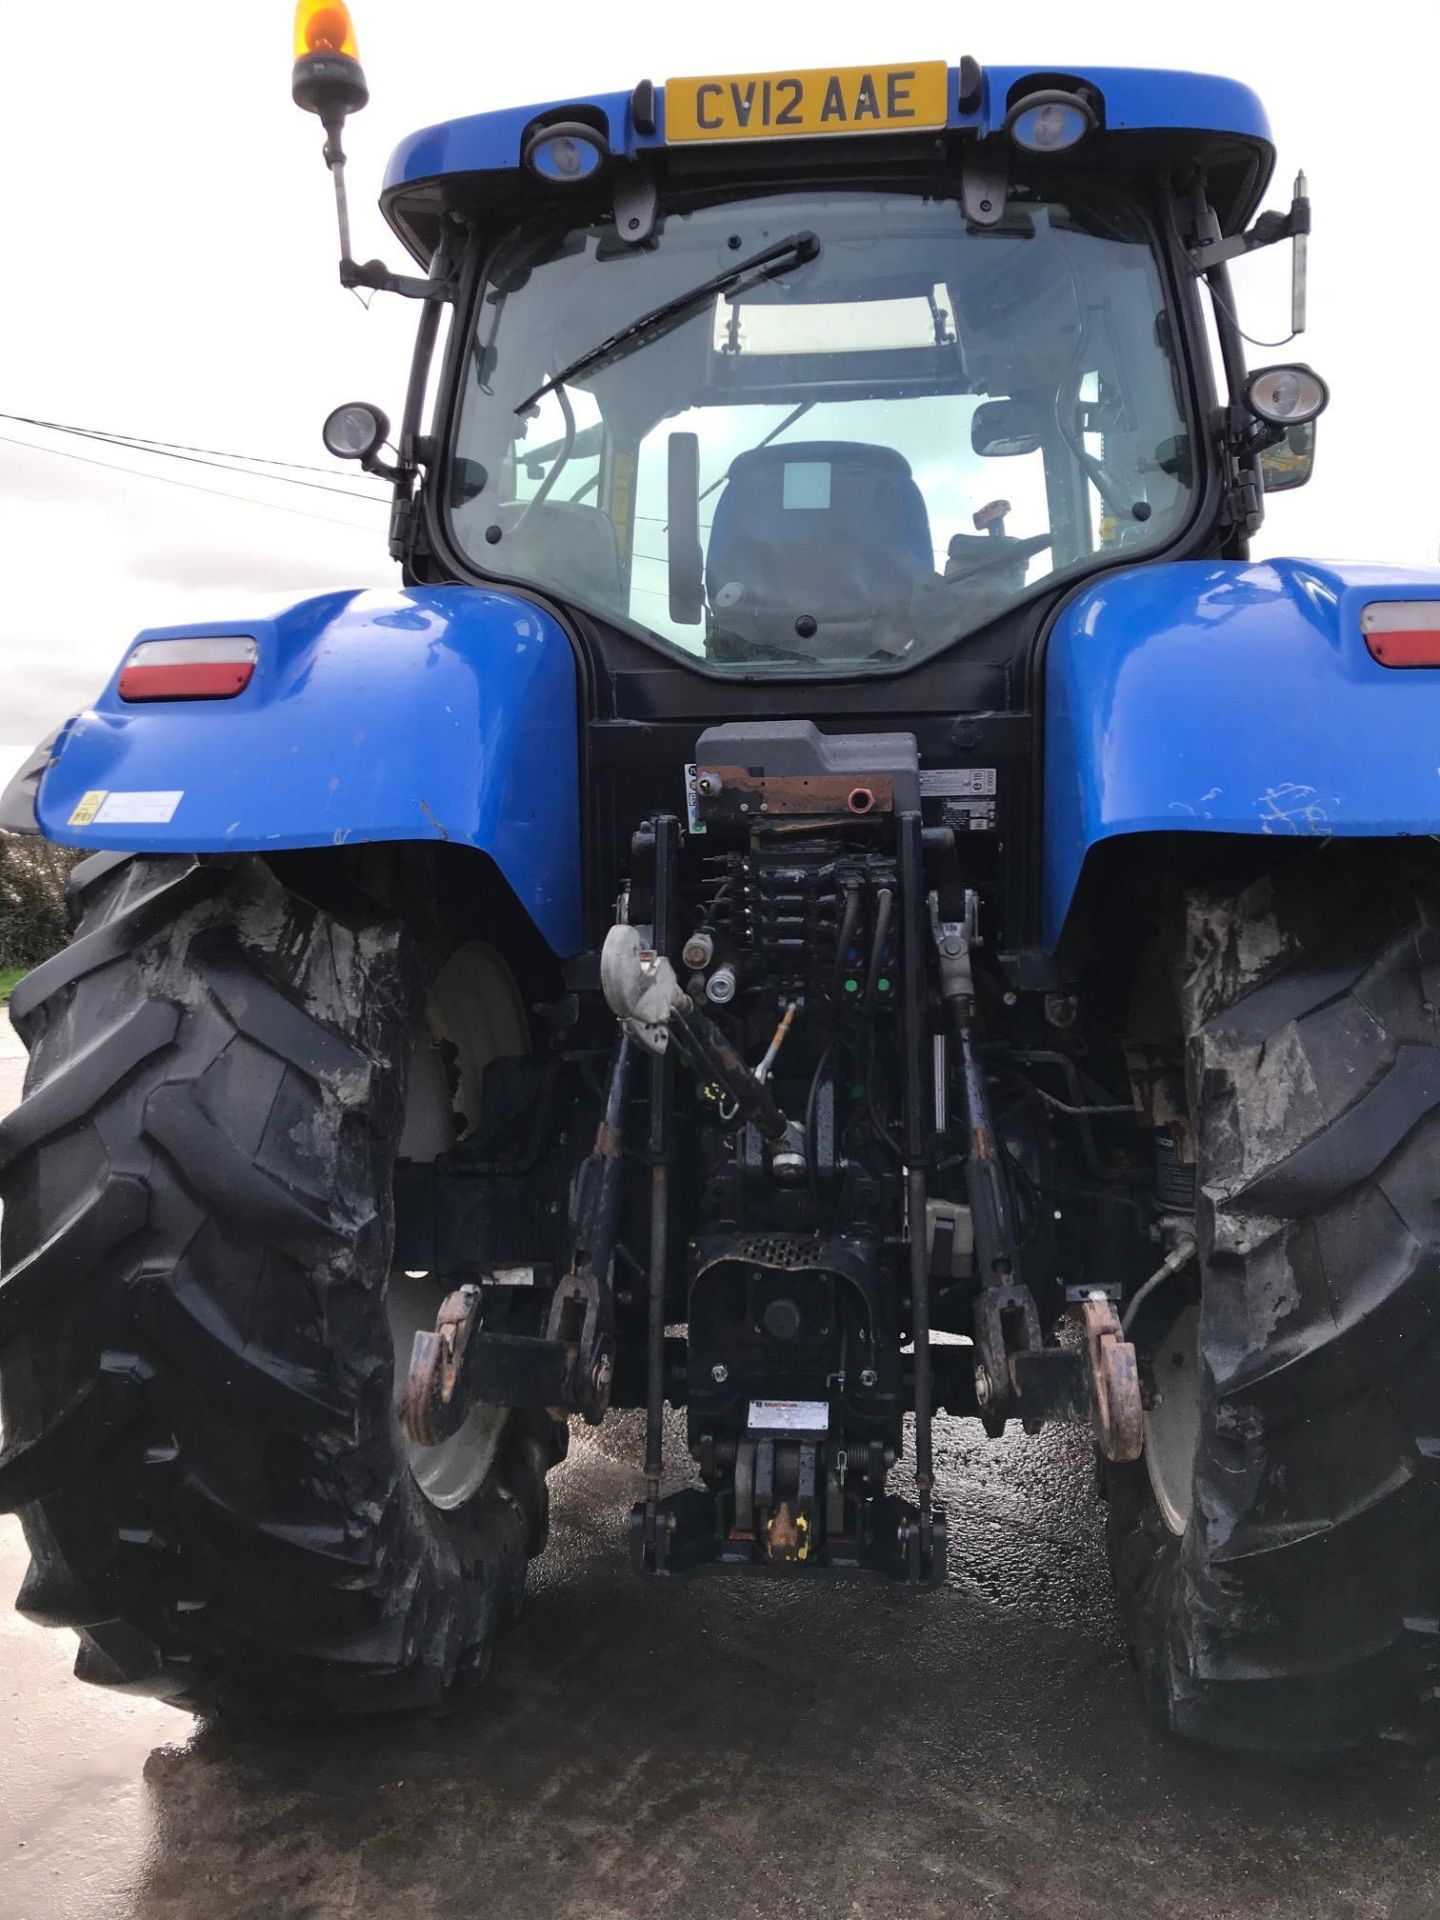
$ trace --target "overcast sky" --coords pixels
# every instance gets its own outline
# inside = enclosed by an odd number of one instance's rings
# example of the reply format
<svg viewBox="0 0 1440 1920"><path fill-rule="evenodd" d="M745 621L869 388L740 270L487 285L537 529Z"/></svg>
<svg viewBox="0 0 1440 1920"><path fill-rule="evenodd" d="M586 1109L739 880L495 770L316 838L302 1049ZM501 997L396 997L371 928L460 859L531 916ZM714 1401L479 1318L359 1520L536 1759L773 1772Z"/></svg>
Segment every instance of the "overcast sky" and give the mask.
<svg viewBox="0 0 1440 1920"><path fill-rule="evenodd" d="M498 6L478 0L357 0L352 10L373 99L347 132L356 255L402 261L374 206L388 150L412 128L469 112L631 85L644 76L960 56L1084 70L1086 63L1210 68L1248 81L1266 99L1281 156L1269 204L1285 205L1296 166L1307 168L1314 202L1309 333L1293 350L1251 350L1252 365L1294 354L1311 360L1333 386L1314 483L1273 503L1258 551L1434 563L1440 555L1436 158L1440 12L1433 0L1372 0L1363 8L1264 0L1246 9L1038 0L1010 9L963 9L917 0L868 5L732 0L718 9L677 4ZM7 297L0 304L0 411L224 450L323 464L318 425L337 401L366 396L398 416L415 312L408 302L377 296L368 312L335 281L333 211L316 122L289 102L291 7L285 0L66 0L0 0L0 136L8 160L3 221ZM93 444L0 421L0 768L96 692L136 628L255 611L293 593L390 581L383 506ZM1247 331L1274 340L1288 330L1288 248L1236 270ZM293 478L369 492L351 468Z"/></svg>

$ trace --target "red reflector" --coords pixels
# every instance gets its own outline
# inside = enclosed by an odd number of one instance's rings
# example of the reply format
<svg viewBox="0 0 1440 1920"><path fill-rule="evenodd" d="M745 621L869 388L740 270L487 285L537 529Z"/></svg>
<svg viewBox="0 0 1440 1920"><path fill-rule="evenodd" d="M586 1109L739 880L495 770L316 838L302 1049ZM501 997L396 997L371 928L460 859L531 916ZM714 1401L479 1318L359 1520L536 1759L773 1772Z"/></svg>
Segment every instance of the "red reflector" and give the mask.
<svg viewBox="0 0 1440 1920"><path fill-rule="evenodd" d="M253 675L257 651L255 640L247 636L222 636L187 639L146 641L136 645L122 667L118 687L120 699L131 702L165 700L233 698L243 690Z"/></svg>
<svg viewBox="0 0 1440 1920"><path fill-rule="evenodd" d="M192 698L230 698L242 691L252 677L253 661L241 664L141 665L122 668L119 681L119 693L122 700L133 701Z"/></svg>
<svg viewBox="0 0 1440 1920"><path fill-rule="evenodd" d="M1368 651L1377 662L1389 668L1440 667L1440 600L1421 602L1371 603L1362 610L1361 623Z"/></svg>

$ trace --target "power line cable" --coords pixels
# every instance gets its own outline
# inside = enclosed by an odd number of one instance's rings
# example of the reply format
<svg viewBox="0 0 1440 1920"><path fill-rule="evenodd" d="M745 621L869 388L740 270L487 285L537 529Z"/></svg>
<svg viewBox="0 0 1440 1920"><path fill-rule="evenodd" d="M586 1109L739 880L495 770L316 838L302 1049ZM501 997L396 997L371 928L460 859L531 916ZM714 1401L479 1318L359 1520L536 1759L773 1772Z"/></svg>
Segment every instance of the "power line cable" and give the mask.
<svg viewBox="0 0 1440 1920"><path fill-rule="evenodd" d="M291 479L287 474L252 473L243 468L191 454L143 445L120 436L83 428L58 426L0 412L0 419L15 421L91 440L108 447L195 464L267 482L326 492L370 504L386 504L381 496L312 481Z"/></svg>
<svg viewBox="0 0 1440 1920"><path fill-rule="evenodd" d="M7 444L42 456L66 459L123 475L219 498L227 499L262 509L284 512L361 532L370 531L355 522L338 520L335 516L316 513L280 502L259 500L249 496L238 495L228 490L212 488L131 467L121 466L62 449L43 447L5 435L0 435L0 444Z"/></svg>
<svg viewBox="0 0 1440 1920"><path fill-rule="evenodd" d="M285 467L293 470L334 475L334 467L247 454L184 443L176 443L110 430L92 428L0 411L0 419L56 431L131 443L136 446L195 454L201 454L259 465Z"/></svg>

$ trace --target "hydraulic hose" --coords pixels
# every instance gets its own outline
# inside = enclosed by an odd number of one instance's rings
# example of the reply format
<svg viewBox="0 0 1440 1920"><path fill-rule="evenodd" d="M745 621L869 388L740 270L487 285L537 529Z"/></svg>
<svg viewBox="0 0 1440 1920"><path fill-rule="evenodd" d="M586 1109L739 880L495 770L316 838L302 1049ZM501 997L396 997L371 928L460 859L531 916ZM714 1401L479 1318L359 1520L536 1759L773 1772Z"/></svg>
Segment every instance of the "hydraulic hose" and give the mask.
<svg viewBox="0 0 1440 1920"><path fill-rule="evenodd" d="M852 881L845 886L845 903L836 951L832 987L832 996L838 1005L841 996L842 982L846 957L858 931L861 915L860 892L858 883Z"/></svg>
<svg viewBox="0 0 1440 1920"><path fill-rule="evenodd" d="M877 890L876 919L862 1009L862 1017L868 1017L872 1010L882 967L885 945L889 935L893 914L893 890L886 885Z"/></svg>

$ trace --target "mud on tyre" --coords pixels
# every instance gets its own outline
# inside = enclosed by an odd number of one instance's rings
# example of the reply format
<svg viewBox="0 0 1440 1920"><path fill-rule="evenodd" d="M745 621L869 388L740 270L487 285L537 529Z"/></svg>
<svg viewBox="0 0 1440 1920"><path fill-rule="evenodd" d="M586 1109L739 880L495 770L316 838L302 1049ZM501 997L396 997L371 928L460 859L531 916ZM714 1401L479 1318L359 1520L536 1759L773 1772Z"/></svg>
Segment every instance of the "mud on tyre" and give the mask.
<svg viewBox="0 0 1440 1920"><path fill-rule="evenodd" d="M1199 1282L1161 1295L1135 1328L1162 1398L1173 1378L1190 1394L1192 1478L1156 1461L1108 1470L1109 1540L1120 1607L1147 1690L1162 1719L1183 1733L1219 1745L1313 1754L1382 1738L1429 1740L1440 1671L1440 913L1440 889L1372 854L1365 865L1333 850L1237 894L1196 894L1176 942L1190 1109L1198 1157Z"/></svg>
<svg viewBox="0 0 1440 1920"><path fill-rule="evenodd" d="M33 1558L18 1603L31 1618L80 1630L79 1676L164 1697L183 1707L289 1716L429 1704L460 1676L484 1669L495 1633L518 1613L528 1560L546 1539L546 1470L563 1453L564 1429L542 1414L508 1416L474 1496L442 1507L419 1491L393 1411L393 1347L386 1309L393 1168L406 1112L407 1062L425 1001L427 963L404 927L367 902L320 908L290 889L264 861L99 857L76 872L77 936L16 990L11 1017L32 1053L23 1103L0 1127L3 1275L0 1287L0 1507L19 1511Z"/></svg>

